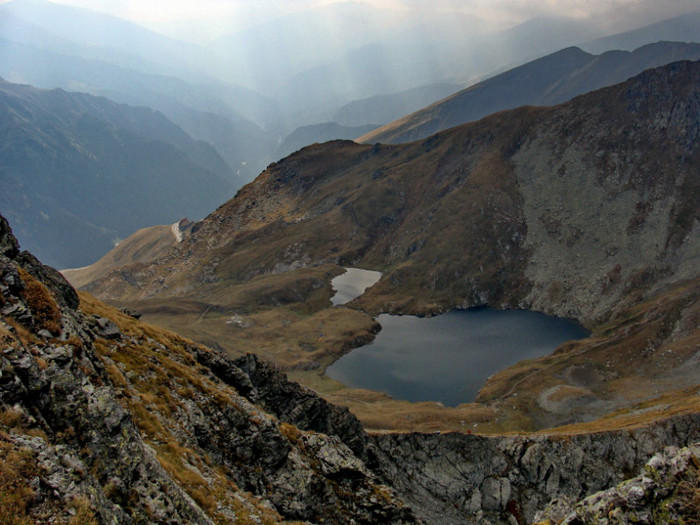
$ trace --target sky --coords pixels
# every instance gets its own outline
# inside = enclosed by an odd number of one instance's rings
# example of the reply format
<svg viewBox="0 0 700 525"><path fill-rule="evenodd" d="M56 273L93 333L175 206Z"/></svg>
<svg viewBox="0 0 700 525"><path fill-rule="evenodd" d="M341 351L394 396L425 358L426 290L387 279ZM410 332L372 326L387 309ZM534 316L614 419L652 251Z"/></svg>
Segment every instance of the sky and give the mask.
<svg viewBox="0 0 700 525"><path fill-rule="evenodd" d="M272 18L278 18L287 14L347 0L52 0L63 4L89 8L130 20L170 36L202 43L226 33L231 33ZM630 29L692 10L700 9L700 0L569 0L356 0L376 7L397 11L405 11L427 9L431 10L456 11L486 19L502 26L514 25L537 16L559 16L592 18L602 25L615 26L615 31Z"/></svg>

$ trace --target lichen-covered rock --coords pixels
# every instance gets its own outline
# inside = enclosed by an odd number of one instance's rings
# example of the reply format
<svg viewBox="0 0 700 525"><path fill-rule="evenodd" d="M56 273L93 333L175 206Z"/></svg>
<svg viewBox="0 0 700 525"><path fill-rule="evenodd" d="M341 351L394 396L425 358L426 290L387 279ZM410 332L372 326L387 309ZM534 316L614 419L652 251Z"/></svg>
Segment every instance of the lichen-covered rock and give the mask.
<svg viewBox="0 0 700 525"><path fill-rule="evenodd" d="M553 513L549 510L535 517L540 522L559 523L563 525L629 525L634 524L667 525L688 523L687 519L698 520L700 487L700 461L698 457L700 450L697 446L691 446L680 450L676 447L668 447L662 452L653 456L645 466L643 474L619 484L607 490L591 495L573 507L565 518L561 519L561 512Z"/></svg>
<svg viewBox="0 0 700 525"><path fill-rule="evenodd" d="M372 436L372 443L369 448L375 456L373 463L382 476L426 523L455 524L499 524L532 522L538 512L549 506L558 511L561 520L568 504L615 485L632 476L658 451L669 445L688 445L700 439L700 415L691 414L676 417L637 429L565 436L549 435L486 437L456 433L430 434L384 434Z"/></svg>

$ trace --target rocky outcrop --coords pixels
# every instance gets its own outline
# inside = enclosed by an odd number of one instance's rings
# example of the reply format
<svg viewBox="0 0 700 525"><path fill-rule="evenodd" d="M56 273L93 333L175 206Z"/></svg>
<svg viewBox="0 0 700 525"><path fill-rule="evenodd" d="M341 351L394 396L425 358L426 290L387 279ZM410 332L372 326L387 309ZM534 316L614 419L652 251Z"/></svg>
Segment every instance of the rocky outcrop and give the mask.
<svg viewBox="0 0 700 525"><path fill-rule="evenodd" d="M629 430L565 436L543 435L505 437L487 437L455 433L445 434L390 434L373 436L372 442L378 468L384 479L391 480L397 491L425 522L446 524L522 524L531 522L538 512L557 499L573 502L634 476L654 454L670 445L679 446L700 441L700 414L671 418L648 427Z"/></svg>
<svg viewBox="0 0 700 525"><path fill-rule="evenodd" d="M573 508L564 501L558 500L536 516L537 523L544 525L555 523L562 525L622 525L645 524L668 525L682 523L697 523L700 515L700 465L698 444L685 448L669 447L652 457L644 467L643 473L616 486L588 497Z"/></svg>
<svg viewBox="0 0 700 525"><path fill-rule="evenodd" d="M346 408L330 404L307 388L287 380L285 375L258 360L254 355L250 354L235 361L236 366L246 373L255 389L250 399L260 403L264 407L283 421L290 423L301 429L338 436L359 458L366 458L367 436L358 420Z"/></svg>
<svg viewBox="0 0 700 525"><path fill-rule="evenodd" d="M36 488L33 508L40 509L43 502L58 500L60 508L69 513L75 501L86 501L97 523L211 523L206 515L164 470L142 439L128 412L121 406L93 346L93 337L82 314L70 308L73 298L66 281L54 288L54 279L60 280L59 274L24 253L14 260L0 254L0 287L2 291L3 319L0 323L2 346L0 385L0 407L4 420L2 441L35 456L37 477L27 481ZM51 320L53 328L45 328Z"/></svg>

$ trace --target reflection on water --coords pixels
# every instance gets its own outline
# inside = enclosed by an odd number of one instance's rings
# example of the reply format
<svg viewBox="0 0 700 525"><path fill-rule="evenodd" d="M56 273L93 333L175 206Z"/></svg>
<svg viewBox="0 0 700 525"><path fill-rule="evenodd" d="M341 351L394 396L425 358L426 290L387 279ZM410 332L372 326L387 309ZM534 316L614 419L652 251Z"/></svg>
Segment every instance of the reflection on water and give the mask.
<svg viewBox="0 0 700 525"><path fill-rule="evenodd" d="M327 375L349 386L385 392L395 398L413 401L438 401L450 406L473 401L482 385L489 376L519 361L549 354L562 343L588 336L588 332L575 322L528 311L500 311L484 308L451 312L431 318L382 314L377 319L382 328L375 341L344 356L326 370Z"/></svg>
<svg viewBox="0 0 700 525"><path fill-rule="evenodd" d="M333 305L342 305L362 295L366 289L376 283L381 277L381 272L366 270L355 268L347 268L345 273L338 276L332 279L331 284L336 293L331 299Z"/></svg>

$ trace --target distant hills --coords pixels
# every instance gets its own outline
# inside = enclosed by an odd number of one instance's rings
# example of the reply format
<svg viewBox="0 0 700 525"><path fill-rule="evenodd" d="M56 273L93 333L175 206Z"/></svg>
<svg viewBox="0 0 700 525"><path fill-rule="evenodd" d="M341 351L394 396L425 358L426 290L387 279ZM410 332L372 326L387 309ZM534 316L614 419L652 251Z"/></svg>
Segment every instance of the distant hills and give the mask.
<svg viewBox="0 0 700 525"><path fill-rule="evenodd" d="M9 81L44 88L56 87L107 97L114 101L136 106L147 106L162 112L195 139L209 141L239 176L238 187L252 178L271 161L276 143L275 133L263 131L262 126L278 127L280 110L270 98L230 82L223 81L214 74L221 70L209 51L201 47L168 38L126 21L94 11L37 0L14 0L0 5L0 47L3 59L0 63L0 76Z"/></svg>
<svg viewBox="0 0 700 525"><path fill-rule="evenodd" d="M631 51L647 44L662 41L693 42L700 42L700 12L692 12L630 31L601 38L581 44L582 48L592 53L601 53L613 49Z"/></svg>
<svg viewBox="0 0 700 525"><path fill-rule="evenodd" d="M98 259L118 241L138 229L148 225L174 222L185 216L202 218L234 192L229 166L210 145L194 140L160 113L148 108L135 108L88 95L57 90L44 90L0 81L0 177L3 189L0 195L0 210L14 223L16 234L24 246L55 266L61 268L86 265Z"/></svg>
<svg viewBox="0 0 700 525"><path fill-rule="evenodd" d="M429 10L386 10L355 2L336 3L312 10L306 10L218 38L206 46L177 41L127 21L91 10L36 0L13 0L0 4L0 51L0 76L9 81L44 88L56 87L103 96L121 103L151 107L162 112L195 139L210 142L238 176L239 185L251 180L277 156L280 143L298 128L333 122L343 126L380 126L423 107L477 81L556 50L582 42L596 42L605 47L603 26L592 21L564 18L538 18L504 29L477 17ZM659 40L659 34L672 41L688 34L688 23L681 18L638 31L643 44ZM315 135L311 142L344 136ZM670 6L669 16L684 9ZM643 21L632 13L629 19Z"/></svg>
<svg viewBox="0 0 700 525"><path fill-rule="evenodd" d="M371 143L375 142L396 143L421 139L439 131L484 117L492 113L525 105L545 106L560 103L587 92L623 81L647 69L683 59L700 60L700 43L659 42L644 46L632 52L620 51L611 51L598 55L592 55L576 47L568 48L510 70L474 85L429 106L392 122L358 138L359 142Z"/></svg>

